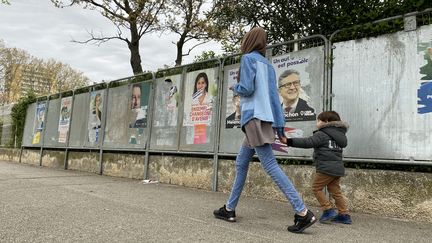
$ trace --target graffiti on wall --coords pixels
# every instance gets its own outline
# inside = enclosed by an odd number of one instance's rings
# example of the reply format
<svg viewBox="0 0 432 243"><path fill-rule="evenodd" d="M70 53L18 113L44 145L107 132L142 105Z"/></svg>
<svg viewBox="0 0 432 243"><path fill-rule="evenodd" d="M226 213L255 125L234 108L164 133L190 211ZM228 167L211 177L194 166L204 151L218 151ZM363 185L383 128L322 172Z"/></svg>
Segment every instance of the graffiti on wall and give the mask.
<svg viewBox="0 0 432 243"><path fill-rule="evenodd" d="M420 86L417 91L418 104L417 113L419 114L432 113L432 41L427 42L423 42L418 44L417 48L418 54L422 57L423 61L423 65L419 69L420 77Z"/></svg>

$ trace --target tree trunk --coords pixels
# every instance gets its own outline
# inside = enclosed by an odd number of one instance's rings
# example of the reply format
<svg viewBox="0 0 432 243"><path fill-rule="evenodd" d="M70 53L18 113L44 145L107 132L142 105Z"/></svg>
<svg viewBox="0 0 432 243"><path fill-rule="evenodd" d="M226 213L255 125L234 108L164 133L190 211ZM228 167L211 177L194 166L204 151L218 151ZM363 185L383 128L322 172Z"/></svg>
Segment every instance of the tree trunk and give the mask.
<svg viewBox="0 0 432 243"><path fill-rule="evenodd" d="M131 53L131 56L130 61L131 65L134 75L141 74L143 71L141 64L141 58L139 52L139 43L140 37L137 30L137 26L136 23L130 23L131 40L128 44L129 49Z"/></svg>
<svg viewBox="0 0 432 243"><path fill-rule="evenodd" d="M185 39L185 35L182 35L176 45L177 47L177 57L175 61L175 66L179 66L182 65L183 49Z"/></svg>

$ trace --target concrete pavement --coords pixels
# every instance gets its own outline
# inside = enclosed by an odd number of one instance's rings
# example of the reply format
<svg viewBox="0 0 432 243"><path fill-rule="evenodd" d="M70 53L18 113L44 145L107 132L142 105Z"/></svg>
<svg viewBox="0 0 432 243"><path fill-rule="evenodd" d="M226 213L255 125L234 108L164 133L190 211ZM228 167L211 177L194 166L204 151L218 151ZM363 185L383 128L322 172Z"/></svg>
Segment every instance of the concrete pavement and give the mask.
<svg viewBox="0 0 432 243"><path fill-rule="evenodd" d="M162 184L144 184L140 181L102 176L82 172L58 170L0 161L0 242L432 242L432 224L404 221L364 214L352 213L353 225L325 225L318 223L306 230L305 234L292 234L285 229L293 221L293 212L288 203L243 197L237 209L238 223L230 223L215 219L212 214L213 210L221 206L227 198L226 194ZM313 209L319 217L317 209Z"/></svg>

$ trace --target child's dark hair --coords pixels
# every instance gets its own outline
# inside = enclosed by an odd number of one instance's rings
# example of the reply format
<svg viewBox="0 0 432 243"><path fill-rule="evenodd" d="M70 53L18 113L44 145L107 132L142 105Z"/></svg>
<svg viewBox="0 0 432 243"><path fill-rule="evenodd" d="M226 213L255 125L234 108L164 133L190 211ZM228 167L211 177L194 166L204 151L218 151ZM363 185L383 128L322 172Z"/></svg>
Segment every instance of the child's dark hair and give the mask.
<svg viewBox="0 0 432 243"><path fill-rule="evenodd" d="M341 121L340 117L338 113L334 111L324 111L318 115L317 119L322 121L324 122Z"/></svg>

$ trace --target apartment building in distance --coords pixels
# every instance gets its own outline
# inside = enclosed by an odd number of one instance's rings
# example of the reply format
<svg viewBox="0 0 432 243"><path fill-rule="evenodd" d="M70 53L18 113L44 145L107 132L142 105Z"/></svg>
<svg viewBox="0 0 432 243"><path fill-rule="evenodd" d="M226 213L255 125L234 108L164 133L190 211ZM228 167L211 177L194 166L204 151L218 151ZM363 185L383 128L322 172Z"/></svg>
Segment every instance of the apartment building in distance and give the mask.
<svg viewBox="0 0 432 243"><path fill-rule="evenodd" d="M0 82L2 96L0 100L0 103L12 103L17 102L20 98L24 96L31 90L38 96L46 95L50 93L51 89L52 81L52 77L48 71L40 68L36 68L35 66L26 64L14 64L10 70L6 70L7 74L5 77L7 77L2 84Z"/></svg>

